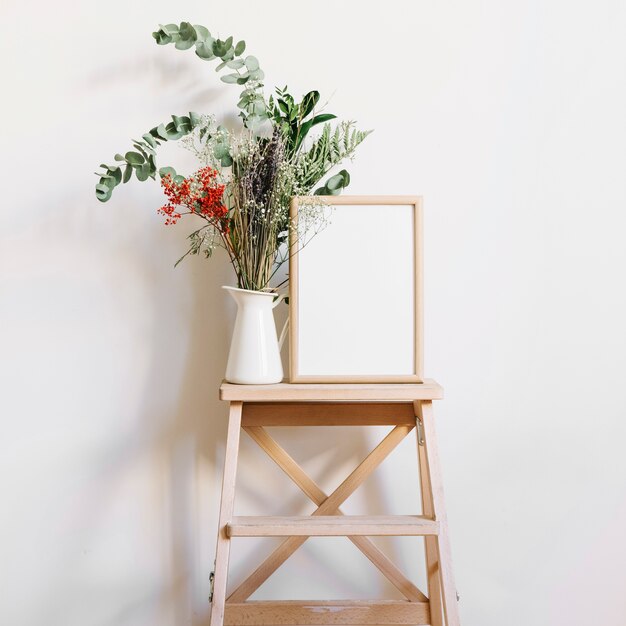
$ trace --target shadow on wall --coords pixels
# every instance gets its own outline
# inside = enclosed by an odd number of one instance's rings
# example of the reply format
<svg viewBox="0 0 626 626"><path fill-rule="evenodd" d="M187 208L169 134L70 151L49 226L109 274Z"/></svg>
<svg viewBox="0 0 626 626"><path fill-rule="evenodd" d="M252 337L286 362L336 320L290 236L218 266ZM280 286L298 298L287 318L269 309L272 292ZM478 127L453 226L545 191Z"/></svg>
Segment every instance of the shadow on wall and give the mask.
<svg viewBox="0 0 626 626"><path fill-rule="evenodd" d="M234 278L223 254L206 261L192 258L185 261L191 266L184 276L190 283L190 305L188 309L188 348L179 390L176 410L162 420L163 429L154 445L164 456L169 484L164 511L169 507L171 550L171 581L169 605L175 610L175 624L192 621L195 626L208 626L209 575L214 557L223 458L227 427L227 405L217 399L219 386L223 377L236 310L233 302L221 288L221 284L234 284ZM376 589L368 589L357 576L346 578L345 568L338 572L332 554L321 553L305 545L301 549L306 569L298 568L298 582L271 581L254 596L259 599L301 597L304 593L322 597L398 597L396 590L382 576ZM242 441L236 508L245 507L253 514L308 514L316 508L297 488L291 498L284 497L282 470L273 466L267 471L270 482L260 485L248 472L262 461L272 464L259 449ZM333 439L333 446L323 464L311 472L329 494L371 450L372 443L361 428ZM321 450L329 452L328 430L281 429L279 439L306 469L315 465ZM231 561L230 590L243 581L277 544L277 540L262 540L249 543L240 559L234 551ZM167 366L167 350L160 337L169 320L164 316L155 323L153 370L147 387L144 419L153 420L152 385L162 383L163 368ZM365 513L383 513L387 511L384 485L379 475L375 474L359 489L361 498L370 505ZM157 286L158 277L155 282L155 309L163 311L162 303L169 295ZM398 559L397 547L389 541L384 547L392 559ZM210 524L204 523L202 509L209 511ZM347 555L355 549L345 539ZM318 574L318 580L308 579L311 572Z"/></svg>
<svg viewBox="0 0 626 626"><path fill-rule="evenodd" d="M165 475L164 512L169 511L169 526L171 557L170 587L164 600L173 613L175 623L208 624L209 575L214 554L222 463L227 427L227 406L218 400L218 389L224 373L235 310L220 285L233 283L232 271L224 255L217 254L208 261L199 258L187 259L184 277L188 282L189 299L184 322L188 327L186 356L181 371L177 402L174 410L161 421L162 429L154 444L155 452L163 457ZM146 420L153 419L151 396L153 383L163 384L162 374L168 363L168 350L161 338L168 325L167 314L155 322L153 372L146 389ZM171 295L155 285L155 310L168 310L161 306Z"/></svg>
<svg viewBox="0 0 626 626"><path fill-rule="evenodd" d="M200 113L210 112L211 108L207 104L218 100L224 96L223 84L211 81L211 75L207 76L208 63L206 67L196 64L190 66L189 59L182 56L177 57L159 54L154 51L150 54L129 58L124 64L113 63L100 67L98 73L87 76L81 88L88 90L98 89L105 93L110 93L118 89L121 83L131 85L141 81L147 85L151 93L168 94L185 93L184 106ZM173 112L178 115L186 114L184 110Z"/></svg>
<svg viewBox="0 0 626 626"><path fill-rule="evenodd" d="M209 625L209 573L213 567L223 458L227 426L227 405L218 400L218 389L224 374L236 308L220 285L235 284L234 274L221 250L208 260L190 257L174 273L166 274L186 246L184 235L189 230L184 222L173 228L160 227L151 222L147 231L141 232L141 244L132 238L125 240L119 254L141 269L143 286L147 290L151 315L150 360L144 382L143 399L136 415L136 428L142 430L132 440L137 442L121 453L129 464L134 454L144 454L153 459L162 476L160 511L165 518L151 521L158 527L167 527L168 547L163 546L169 566L169 582L162 580L162 596L136 599L119 612L125 619L149 605L161 607L164 614L172 614L173 624L191 623L195 626ZM335 570L333 560L305 547L305 564L321 577L316 581L307 580L306 571L299 572L299 580L286 583L278 576L259 592L260 597L269 591L273 597L298 597L303 589L320 597L362 597L382 595L397 598L397 593L382 577L376 590L357 578L346 578ZM248 486L246 473L239 472L237 503L248 507L252 514L307 514L315 509L303 493L284 500L280 488L282 477L280 469L274 468L277 480L256 488ZM373 446L361 429L333 442L336 448L315 478L328 493L365 457ZM162 60L152 68L151 82L169 82L174 75L177 84L192 95L189 107L198 111L210 111L215 89L199 91L197 78L188 74L189 65L172 61L166 72ZM328 432L307 430L305 439L296 431L285 432L281 439L306 470L321 450L328 450ZM248 546L243 559L231 558L231 588L243 580L277 543L269 540ZM385 512L384 487L375 474L359 489L373 514ZM98 76L98 85L110 80L119 85L120 75L130 80L146 63L138 60L121 73L117 66ZM240 465L260 463L261 452L244 446ZM118 200L114 210L130 216L138 210L127 199L121 207ZM163 388L172 385L173 402L163 403ZM278 328L286 316L286 307L277 308ZM390 544L386 551L395 559L394 546ZM172 294L186 294L182 304ZM145 433L153 433L148 441Z"/></svg>
<svg viewBox="0 0 626 626"><path fill-rule="evenodd" d="M169 494L165 496L164 511L170 510L171 584L166 602L175 612L175 623L191 622L197 626L208 625L209 572L213 565L223 458L227 427L227 405L217 399L219 386L223 377L236 310L234 305L221 288L222 284L232 283L230 268L222 255L206 261L190 259L185 262L194 267L185 273L191 294L188 316L188 348L175 411L158 422L164 426L154 446L166 464ZM306 569L298 569L299 584L295 582L286 588L282 580L268 581L265 593L261 587L258 598L302 596L301 589L319 591L318 598L338 593L337 597L378 596L397 597L397 591L382 578L376 589L359 588L358 577L346 578L336 571L332 557L310 549L303 547ZM307 514L316 508L298 489L291 499L283 497L281 469L273 467L268 471L269 483L260 486L247 472L261 462L265 453L242 441L236 508L245 507L253 514ZM313 476L328 493L369 453L372 444L360 429L333 440L335 447L318 474ZM329 451L327 429L301 431L283 428L279 438L306 470L322 451ZM235 551L231 561L231 589L246 577L276 544L276 540L262 540L249 543L240 559ZM147 384L144 420L154 419L151 397L153 384L162 384L163 367L167 367L168 351L160 337L169 320L164 316L155 323L153 370ZM371 503L370 513L385 513L384 486L375 474L360 489L366 502ZM169 295L158 287L158 278L154 285L155 309L162 310L161 303ZM306 581L311 570L323 577L315 581ZM392 545L386 545L391 558L397 558ZM355 548L348 544L347 553Z"/></svg>
<svg viewBox="0 0 626 626"><path fill-rule="evenodd" d="M105 209L126 217L123 234L104 212L41 227L44 233L81 261L81 281L92 281L90 265L83 261L89 253L118 292L112 307L127 307L116 314L130 337L140 328L147 335L126 351L123 345L109 347L113 376L134 378L128 364L114 363L136 349L147 349L139 404L118 409L106 403L109 413L98 418L114 437L100 441L98 456L90 459L77 515L80 527L91 530L83 543L98 555L106 548L99 533L127 490L141 501L123 506L143 518L127 521L132 527L117 527L131 541L135 531L149 536L137 549L135 576L151 569L156 559L158 572L136 588L124 589L124 578L112 586L83 577L75 585L82 597L98 596L98 603L108 605L109 624L135 623L138 618L157 610L161 616L172 615L172 622L209 626L209 577L214 557L223 457L227 427L227 404L218 400L218 389L223 377L236 310L221 285L235 283L227 258L218 252L212 259L190 258L175 270L171 267L185 244L184 227L165 228L128 201ZM359 562L350 560L355 548L345 539L346 551L328 552L306 543L286 565L294 575L271 577L255 598L398 597L396 592L381 576L376 584L351 573ZM334 433L330 445L328 429L283 429L274 435L329 494L368 453L374 445L362 429ZM246 514L308 514L316 508L244 434L235 509L246 508ZM243 580L276 544L274 540L249 542L242 557L231 559L231 588ZM367 513L386 513L384 484L376 473L356 492L367 504ZM94 325L85 337L98 359L108 351L106 345L93 347L93 333L100 332ZM261 485L250 471L267 464L267 482ZM148 464L148 483L135 483L137 467ZM92 240L99 231L102 243L86 252L82 242ZM67 616L67 608L53 600L55 614ZM399 551L391 544L386 550L395 561ZM133 272L137 276L125 285L120 278ZM115 542L113 528L101 536ZM109 232L102 232L102 216L107 220ZM138 289L145 292L136 298L127 292ZM281 307L278 325L286 315L286 307ZM283 488L286 482L293 488L288 497ZM107 393L105 383L99 382L100 393ZM102 556L96 556L93 565L99 568ZM60 204L73 207L75 198ZM156 556L146 554L145 549L158 551ZM106 301L110 292L99 294ZM70 567L72 557L62 564ZM116 404L125 405L123 396Z"/></svg>

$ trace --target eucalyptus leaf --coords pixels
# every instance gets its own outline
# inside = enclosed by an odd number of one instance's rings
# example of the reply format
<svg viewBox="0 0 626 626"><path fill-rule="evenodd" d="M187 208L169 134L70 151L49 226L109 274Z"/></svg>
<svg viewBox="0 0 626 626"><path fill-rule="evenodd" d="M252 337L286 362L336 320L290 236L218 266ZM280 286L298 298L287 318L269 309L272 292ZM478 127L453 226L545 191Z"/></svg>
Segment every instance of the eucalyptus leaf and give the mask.
<svg viewBox="0 0 626 626"><path fill-rule="evenodd" d="M211 36L209 30L205 27L201 25L193 25L193 29L194 28L197 35L198 40L205 40L207 39Z"/></svg>
<svg viewBox="0 0 626 626"><path fill-rule="evenodd" d="M315 190L313 195L339 195L343 189L349 185L350 181L350 174L344 169L337 174L331 177L326 181L325 185ZM357 140L362 140L369 132L365 133L361 133Z"/></svg>
<svg viewBox="0 0 626 626"><path fill-rule="evenodd" d="M128 164L127 165L124 170L123 179L123 184L127 183L130 179L132 175L132 171L133 171L132 165Z"/></svg>
<svg viewBox="0 0 626 626"><path fill-rule="evenodd" d="M135 168L135 173L138 180L143 182L147 179L150 173L150 169L149 164L145 163Z"/></svg>
<svg viewBox="0 0 626 626"><path fill-rule="evenodd" d="M112 193L112 189L99 183L96 187L96 196L98 200L102 202L106 202L110 198Z"/></svg>
<svg viewBox="0 0 626 626"><path fill-rule="evenodd" d="M153 137L148 133L142 135L143 140L153 148L156 148L158 144L157 143Z"/></svg>
<svg viewBox="0 0 626 626"><path fill-rule="evenodd" d="M259 69L259 63L256 57L252 56L248 56L245 60L245 64L248 69L248 70L253 71Z"/></svg>
<svg viewBox="0 0 626 626"><path fill-rule="evenodd" d="M251 114L245 120L246 127L248 128L253 132L257 132L260 128L264 120L263 117L257 115Z"/></svg>
<svg viewBox="0 0 626 626"><path fill-rule="evenodd" d="M231 69L238 69L242 68L245 64L243 60L244 59L234 59L232 60L227 62L225 65Z"/></svg>
<svg viewBox="0 0 626 626"><path fill-rule="evenodd" d="M177 175L176 171L173 167L167 166L168 167L163 167L159 169L159 174L161 178L162 178L168 175L172 177L173 178Z"/></svg>
<svg viewBox="0 0 626 626"><path fill-rule="evenodd" d="M121 183L122 179L122 171L120 167L116 167L113 169L109 168L109 172L111 176L112 175L115 182L115 186L116 186Z"/></svg>
<svg viewBox="0 0 626 626"><path fill-rule="evenodd" d="M190 48L194 46L195 42L196 41L192 39L188 39L184 40L182 39L178 41L175 44L176 49L181 50L185 50Z"/></svg>
<svg viewBox="0 0 626 626"><path fill-rule="evenodd" d="M160 29L165 33L170 36L178 34L179 30L178 25L174 24L168 24L164 26L160 24Z"/></svg>
<svg viewBox="0 0 626 626"><path fill-rule="evenodd" d="M125 156L127 162L133 165L137 164L139 165L144 163L145 159L139 152L128 151Z"/></svg>
<svg viewBox="0 0 626 626"><path fill-rule="evenodd" d="M223 82L229 84L237 84L240 77L238 74L234 73L232 74L228 74L220 77Z"/></svg>
<svg viewBox="0 0 626 626"><path fill-rule="evenodd" d="M181 40L190 40L193 42L195 42L197 38L196 30L194 28L190 23L186 22L181 22L179 29L179 32Z"/></svg>
<svg viewBox="0 0 626 626"><path fill-rule="evenodd" d="M210 60L215 58L212 48L212 43L202 41L198 41L196 44L196 55L202 59L206 60Z"/></svg>
<svg viewBox="0 0 626 626"><path fill-rule="evenodd" d="M241 40L236 44L235 49L235 53L238 57L239 56L245 51L246 46L245 41Z"/></svg>
<svg viewBox="0 0 626 626"><path fill-rule="evenodd" d="M185 116L181 116L171 115L175 127L178 132L182 129L190 127L190 119Z"/></svg>
<svg viewBox="0 0 626 626"><path fill-rule="evenodd" d="M174 122L170 122L165 126L165 130L167 134L167 140L177 140L182 137L185 133L178 130Z"/></svg>
<svg viewBox="0 0 626 626"><path fill-rule="evenodd" d="M326 183L326 188L332 191L339 189L343 186L344 178L339 174L338 174L330 178Z"/></svg>
<svg viewBox="0 0 626 626"><path fill-rule="evenodd" d="M155 39L158 45L165 45L171 43L173 40L173 38L165 33L161 30L162 31L157 31L152 33L153 38Z"/></svg>
<svg viewBox="0 0 626 626"><path fill-rule="evenodd" d="M144 158L144 159L148 160L149 156L147 151L146 151L142 145L136 142L133 142L133 146L141 153Z"/></svg>
<svg viewBox="0 0 626 626"><path fill-rule="evenodd" d="M217 159L220 159L224 156L229 153L229 150L227 145L223 143L219 143L217 144L216 144L213 151L214 155Z"/></svg>
<svg viewBox="0 0 626 626"><path fill-rule="evenodd" d="M235 53L234 48L231 46L223 56L221 57L223 61L227 63L231 60L234 59Z"/></svg>
<svg viewBox="0 0 626 626"><path fill-rule="evenodd" d="M158 136L167 141L168 139L168 134L165 128L165 124L160 124L156 129Z"/></svg>
<svg viewBox="0 0 626 626"><path fill-rule="evenodd" d="M213 52L215 56L222 57L226 52L228 48L228 47L225 46L224 42L218 39L213 42L212 46Z"/></svg>

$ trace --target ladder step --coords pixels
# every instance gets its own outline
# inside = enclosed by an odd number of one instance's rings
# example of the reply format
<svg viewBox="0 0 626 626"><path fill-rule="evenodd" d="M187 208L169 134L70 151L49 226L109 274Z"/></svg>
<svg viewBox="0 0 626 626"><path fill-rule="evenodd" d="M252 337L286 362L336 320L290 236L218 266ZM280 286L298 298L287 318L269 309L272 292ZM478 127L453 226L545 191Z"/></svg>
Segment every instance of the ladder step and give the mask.
<svg viewBox="0 0 626 626"><path fill-rule="evenodd" d="M337 601L250 601L239 603L225 603L224 626L310 626L343 624L362 625L420 625L431 624L429 602L387 601L366 601L341 600Z"/></svg>
<svg viewBox="0 0 626 626"><path fill-rule="evenodd" d="M316 516L245 516L233 517L232 522L226 525L226 532L229 537L302 536L414 536L437 535L439 530L439 523L423 516L377 516L320 515Z"/></svg>

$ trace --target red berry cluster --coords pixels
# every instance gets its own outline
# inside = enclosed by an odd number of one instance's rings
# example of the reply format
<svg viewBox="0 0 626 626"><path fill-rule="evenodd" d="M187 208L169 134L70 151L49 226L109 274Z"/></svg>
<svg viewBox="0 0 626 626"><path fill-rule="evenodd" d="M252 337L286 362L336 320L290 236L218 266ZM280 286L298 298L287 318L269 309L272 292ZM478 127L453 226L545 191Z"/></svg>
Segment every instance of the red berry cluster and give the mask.
<svg viewBox="0 0 626 626"><path fill-rule="evenodd" d="M161 185L169 201L159 209L159 213L166 217L166 225L175 224L182 214L177 210L181 207L186 207L192 213L200 215L213 222L215 226L226 232L228 228L228 209L222 202L225 185L216 183L217 171L209 167L204 167L180 182L175 182L171 175L167 174L161 180Z"/></svg>

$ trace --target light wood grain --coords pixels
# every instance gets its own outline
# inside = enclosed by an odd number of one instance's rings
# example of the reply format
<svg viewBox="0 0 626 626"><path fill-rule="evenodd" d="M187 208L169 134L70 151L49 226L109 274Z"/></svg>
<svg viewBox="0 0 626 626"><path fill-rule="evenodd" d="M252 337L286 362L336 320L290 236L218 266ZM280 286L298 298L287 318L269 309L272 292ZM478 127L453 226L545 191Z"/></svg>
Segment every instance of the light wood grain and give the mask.
<svg viewBox="0 0 626 626"><path fill-rule="evenodd" d="M226 626L308 626L350 624L355 625L424 625L430 623L428 602L386 601L361 601L341 600L339 601L258 601L226 604Z"/></svg>
<svg viewBox="0 0 626 626"><path fill-rule="evenodd" d="M425 550L426 572L428 588L428 595L430 602L431 626L444 626L444 620L439 567L439 555L436 537L425 537ZM418 455L422 512L429 519L434 519L434 511L425 445L420 445L419 436L416 438ZM417 401L415 407L416 419L421 423L421 411Z"/></svg>
<svg viewBox="0 0 626 626"><path fill-rule="evenodd" d="M364 601L340 600L338 601L258 601L238 603L227 603L225 626L308 626L350 624L355 625L424 625L430 623L428 602L386 601Z"/></svg>
<svg viewBox="0 0 626 626"><path fill-rule="evenodd" d="M227 535L231 537L306 536L417 536L436 535L438 531L438 523L420 516L404 515L393 516L389 515L370 516L362 515L333 515L325 516L236 516L227 525Z"/></svg>
<svg viewBox="0 0 626 626"><path fill-rule="evenodd" d="M306 473L294 459L261 427L245 427L246 431L254 440L316 505L322 504L328 496ZM425 601L428 599L374 543L366 537L358 536L347 537L406 598L412 601ZM342 515L341 509L337 509L337 514ZM335 404L334 407L341 407L341 404ZM357 406L363 407L368 406L361 404ZM298 405L302 407L309 405Z"/></svg>
<svg viewBox="0 0 626 626"><path fill-rule="evenodd" d="M456 589L453 575L451 554L444 498L442 477L435 432L432 402L423 401L415 403L417 416L423 424L424 440L425 467L430 485L432 516L440 525L437 541L441 591L446 626L459 626L460 622Z"/></svg>
<svg viewBox="0 0 626 626"><path fill-rule="evenodd" d="M415 384L350 384L346 383L326 384L302 384L281 383L270 385L240 385L224 382L220 388L220 399L230 401L261 402L335 402L352 401L375 402L412 402L416 400L434 400L443 398L443 388L432 379L425 379L423 383Z"/></svg>
<svg viewBox="0 0 626 626"><path fill-rule="evenodd" d="M421 196L395 196L391 195L373 196L345 196L333 196L329 201L329 205L409 205L413 207L414 292L414 344L413 373L406 375L382 375L378 374L364 375L305 375L300 373L298 368L299 346L299 318L298 314L299 292L298 278L299 274L298 239L290 241L289 274L289 337L290 373L289 378L291 383L421 383L423 379L423 276L423 200ZM290 219L297 229L299 203L320 202L320 197L301 196L292 198L290 204Z"/></svg>
<svg viewBox="0 0 626 626"><path fill-rule="evenodd" d="M227 534L227 525L232 517L234 503L237 463L241 426L242 402L231 402L230 408L226 448L218 529L218 535L216 551L215 573L210 621L212 626L222 626L224 618L224 610L230 549L230 540Z"/></svg>
<svg viewBox="0 0 626 626"><path fill-rule="evenodd" d="M285 402L281 403L256 403L246 402L243 409L242 424L244 428L258 426L376 426L414 425L415 420L414 410L412 402L394 402L365 403L361 402L331 403L326 402L304 403Z"/></svg>
<svg viewBox="0 0 626 626"><path fill-rule="evenodd" d="M421 200L421 196L411 195L339 195L329 198L329 204L334 205L411 205ZM303 201L309 204L320 201L320 196L298 196L299 200Z"/></svg>
<svg viewBox="0 0 626 626"><path fill-rule="evenodd" d="M248 626L340 624L430 624L434 626L459 626L459 614L453 575L440 465L436 444L431 398L404 398L394 401L387 398L338 400L334 398L307 399L301 404L280 394L280 399L248 404L238 400L231 402L220 510L213 603L211 609L211 626ZM346 535L410 601L292 601L244 602L309 536L341 536ZM266 423L283 426L318 425L379 424L381 420L396 425L385 438L329 497L261 426ZM422 516L344 516L339 507L414 427L416 418L421 423L424 443L418 447L422 502ZM318 507L311 516L269 517L232 517L240 430L241 426ZM429 601L366 536L371 535L404 534L425 537ZM225 601L230 545L230 536L289 536ZM345 385L322 385L332 388ZM297 419L302 408L302 420Z"/></svg>
<svg viewBox="0 0 626 626"><path fill-rule="evenodd" d="M313 515L327 515L334 514L339 507L404 438L412 430L412 426L396 426L361 463L313 513ZM228 601L241 602L245 600L283 563L306 541L306 537L289 537L282 542L258 568L228 597Z"/></svg>

